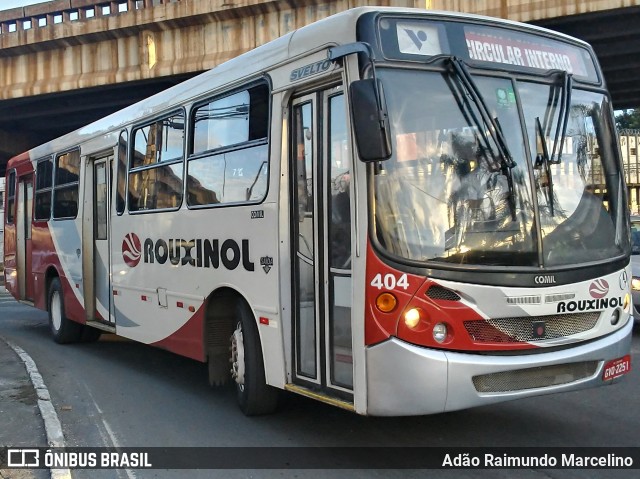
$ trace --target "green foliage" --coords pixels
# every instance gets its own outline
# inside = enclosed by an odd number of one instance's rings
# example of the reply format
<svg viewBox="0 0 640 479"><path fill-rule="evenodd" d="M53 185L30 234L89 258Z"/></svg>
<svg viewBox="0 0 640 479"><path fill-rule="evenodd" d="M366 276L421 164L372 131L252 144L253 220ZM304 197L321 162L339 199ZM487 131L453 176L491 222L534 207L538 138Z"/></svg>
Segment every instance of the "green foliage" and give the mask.
<svg viewBox="0 0 640 479"><path fill-rule="evenodd" d="M630 109L619 112L615 115L616 126L618 130L629 129L640 129L640 108L635 109Z"/></svg>

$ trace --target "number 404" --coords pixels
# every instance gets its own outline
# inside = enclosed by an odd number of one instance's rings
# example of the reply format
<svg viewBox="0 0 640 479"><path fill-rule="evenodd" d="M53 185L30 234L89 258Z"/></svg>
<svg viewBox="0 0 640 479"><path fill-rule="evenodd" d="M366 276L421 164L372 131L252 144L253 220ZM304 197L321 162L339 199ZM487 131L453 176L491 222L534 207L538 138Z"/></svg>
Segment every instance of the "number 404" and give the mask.
<svg viewBox="0 0 640 479"><path fill-rule="evenodd" d="M393 290L397 288L401 288L407 290L409 286L407 274L403 274L398 278L393 274L387 274L383 275L379 273L375 275L370 284L371 286L376 288L379 290L383 289L389 290Z"/></svg>

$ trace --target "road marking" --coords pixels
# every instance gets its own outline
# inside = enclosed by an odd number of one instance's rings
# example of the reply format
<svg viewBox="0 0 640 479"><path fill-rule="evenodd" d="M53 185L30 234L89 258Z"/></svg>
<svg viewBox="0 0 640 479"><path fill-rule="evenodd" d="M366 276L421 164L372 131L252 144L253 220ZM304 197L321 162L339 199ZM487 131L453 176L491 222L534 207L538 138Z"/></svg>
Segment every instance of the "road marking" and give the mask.
<svg viewBox="0 0 640 479"><path fill-rule="evenodd" d="M65 442L60 422L54 407L53 407L48 389L32 358L23 349L0 336L0 339L13 349L23 362L29 375L32 384L37 394L38 400L38 406L44 422L47 439L49 447L61 448L65 448ZM50 469L51 479L71 479L72 477L69 469Z"/></svg>
<svg viewBox="0 0 640 479"><path fill-rule="evenodd" d="M103 416L103 411L99 406L95 399L86 385L85 384L85 388L93 403L100 416L101 421L104 429L108 435L108 439L100 428L98 428L99 432L104 442L106 446L108 443L107 438L116 449L122 448L115 434ZM129 479L137 479L134 471L130 469L124 469L126 474ZM120 471L118 471L118 476Z"/></svg>

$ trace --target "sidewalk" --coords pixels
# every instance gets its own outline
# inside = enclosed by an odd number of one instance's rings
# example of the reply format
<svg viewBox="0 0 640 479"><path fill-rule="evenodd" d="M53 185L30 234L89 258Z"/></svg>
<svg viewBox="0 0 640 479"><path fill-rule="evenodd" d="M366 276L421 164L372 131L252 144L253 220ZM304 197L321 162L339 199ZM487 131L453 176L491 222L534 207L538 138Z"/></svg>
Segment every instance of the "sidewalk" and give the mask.
<svg viewBox="0 0 640 479"><path fill-rule="evenodd" d="M47 442L44 424L38 406L36 393L23 362L13 349L7 343L0 330L0 447L47 447ZM50 477L49 471L45 469L39 470L5 469L0 468L0 479L19 479L46 478ZM0 317L2 313L1 307L2 302L12 299L4 287L0 283Z"/></svg>

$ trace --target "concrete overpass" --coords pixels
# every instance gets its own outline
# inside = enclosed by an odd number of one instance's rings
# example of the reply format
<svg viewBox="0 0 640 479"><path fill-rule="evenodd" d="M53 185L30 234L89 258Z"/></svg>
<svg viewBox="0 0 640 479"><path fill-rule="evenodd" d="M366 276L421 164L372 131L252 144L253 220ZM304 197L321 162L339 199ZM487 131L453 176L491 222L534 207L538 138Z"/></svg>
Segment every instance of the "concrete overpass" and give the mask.
<svg viewBox="0 0 640 479"><path fill-rule="evenodd" d="M640 0L486 0L482 2L459 0L227 0L56 0L30 6L0 12L0 175L4 175L4 168L10 156L69 131L161 90L294 29L347 8L372 4L460 11L489 15L538 24L582 38L593 44L603 66L616 109L640 106L640 62L635 59L640 50Z"/></svg>

